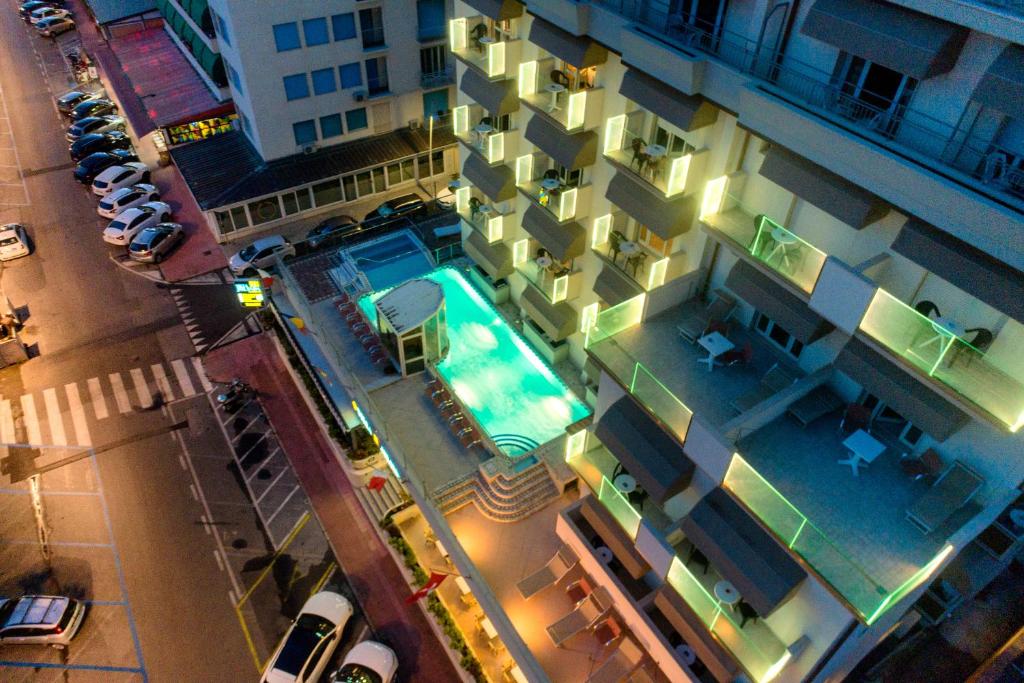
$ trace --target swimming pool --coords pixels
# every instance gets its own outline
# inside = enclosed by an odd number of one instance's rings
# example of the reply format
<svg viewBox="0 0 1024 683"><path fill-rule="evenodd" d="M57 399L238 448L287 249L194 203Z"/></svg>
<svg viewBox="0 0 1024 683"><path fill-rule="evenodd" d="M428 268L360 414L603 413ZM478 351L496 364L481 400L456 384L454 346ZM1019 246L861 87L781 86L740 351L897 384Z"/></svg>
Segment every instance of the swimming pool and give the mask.
<svg viewBox="0 0 1024 683"><path fill-rule="evenodd" d="M442 285L445 295L450 350L448 356L437 365L438 371L496 444L509 455L518 455L563 434L566 426L590 414L590 408L575 396L547 364L500 316L491 305L470 285L459 271L443 266L422 276ZM361 298L360 305L369 318L375 321L373 301L387 292L379 291Z"/></svg>
<svg viewBox="0 0 1024 683"><path fill-rule="evenodd" d="M434 266L421 243L409 230L403 230L357 245L346 250L346 254L356 268L364 273L374 290L385 289L430 271Z"/></svg>

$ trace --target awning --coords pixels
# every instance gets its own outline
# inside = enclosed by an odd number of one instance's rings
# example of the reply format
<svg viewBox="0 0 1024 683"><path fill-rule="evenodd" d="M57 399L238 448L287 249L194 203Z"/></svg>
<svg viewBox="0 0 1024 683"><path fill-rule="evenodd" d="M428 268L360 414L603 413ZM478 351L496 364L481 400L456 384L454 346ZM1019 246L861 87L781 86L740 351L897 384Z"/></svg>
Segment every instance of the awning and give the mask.
<svg viewBox="0 0 1024 683"><path fill-rule="evenodd" d="M1011 44L1005 48L988 69L975 89L971 99L984 105L992 107L1018 120L1024 120L1024 46Z"/></svg>
<svg viewBox="0 0 1024 683"><path fill-rule="evenodd" d="M699 201L700 194L693 194L673 199L668 199L660 195L650 186L634 180L626 173L619 170L609 183L605 197L665 241L688 232L692 225Z"/></svg>
<svg viewBox="0 0 1024 683"><path fill-rule="evenodd" d="M969 32L967 28L915 11L877 0L816 0L801 28L801 32L840 49L920 80L949 72L955 64Z"/></svg>
<svg viewBox="0 0 1024 683"><path fill-rule="evenodd" d="M760 169L760 175L770 180L855 229L861 229L877 221L889 211L888 205L872 193L780 146L774 144L766 154Z"/></svg>
<svg viewBox="0 0 1024 683"><path fill-rule="evenodd" d="M595 293L610 306L614 306L637 296L645 291L640 285L617 268L609 264L605 264L596 279L593 288Z"/></svg>
<svg viewBox="0 0 1024 683"><path fill-rule="evenodd" d="M611 514L594 496L585 496L580 505L580 512L582 516L591 527L600 537L603 543L632 577L639 580L652 569L639 552L632 540L615 518Z"/></svg>
<svg viewBox="0 0 1024 683"><path fill-rule="evenodd" d="M991 306L1024 323L1024 274L974 247L931 225L912 218L904 225L891 248L931 272Z"/></svg>
<svg viewBox="0 0 1024 683"><path fill-rule="evenodd" d="M468 69L464 72L460 85L460 90L479 104L489 113L493 115L503 115L518 111L520 104L515 79L507 79L493 82L489 80L482 74L474 69Z"/></svg>
<svg viewBox="0 0 1024 683"><path fill-rule="evenodd" d="M700 662L704 664L717 682L726 683L736 680L741 671L734 658L707 629L703 618L694 611L674 587L666 583L655 593L654 606L671 626L693 650Z"/></svg>
<svg viewBox="0 0 1024 683"><path fill-rule="evenodd" d="M869 392L879 398L934 439L944 441L969 422L969 417L957 407L914 377L914 371L903 367L870 347L866 343L855 337L850 340L840 353L835 362L835 368L847 375Z"/></svg>
<svg viewBox="0 0 1024 683"><path fill-rule="evenodd" d="M524 290L519 303L533 321L538 324L553 341L560 341L571 335L576 330L577 315L575 310L568 302L551 303L544 294L536 287L528 285Z"/></svg>
<svg viewBox="0 0 1024 683"><path fill-rule="evenodd" d="M629 68L624 76L619 91L621 95L639 104L659 117L685 131L692 131L712 124L717 120L718 108L700 96L685 94L661 82L634 68Z"/></svg>
<svg viewBox="0 0 1024 683"><path fill-rule="evenodd" d="M731 270L726 281L726 287L770 318L778 325L805 344L810 344L832 331L834 327L810 309L808 304L747 262L740 260Z"/></svg>
<svg viewBox="0 0 1024 683"><path fill-rule="evenodd" d="M521 16L523 12L523 5L516 0L464 0L465 3L479 12L483 15L496 20L501 20L515 18Z"/></svg>
<svg viewBox="0 0 1024 683"><path fill-rule="evenodd" d="M516 196L516 188L514 171L503 163L492 167L481 155L471 154L466 157L462 171L462 176L474 186L478 188L494 202L499 202L511 200Z"/></svg>
<svg viewBox="0 0 1024 683"><path fill-rule="evenodd" d="M492 278L496 280L506 277L513 272L512 254L508 246L501 242L490 244L480 232L473 229L463 243L463 247L466 253Z"/></svg>
<svg viewBox="0 0 1024 683"><path fill-rule="evenodd" d="M538 17L534 16L528 40L547 52L578 68L584 68L604 63L607 59L608 52L604 47L587 37L583 36L577 37Z"/></svg>
<svg viewBox="0 0 1024 683"><path fill-rule="evenodd" d="M689 484L695 468L694 464L683 451L683 447L660 426L653 419L640 405L628 395L614 402L599 419L594 433L656 503L661 504L684 490Z"/></svg>
<svg viewBox="0 0 1024 683"><path fill-rule="evenodd" d="M569 134L542 116L534 115L528 123L525 134L526 139L538 147L559 164L570 170L577 170L593 164L596 160L598 139L596 133L591 131Z"/></svg>
<svg viewBox="0 0 1024 683"><path fill-rule="evenodd" d="M546 210L536 205L531 205L522 217L521 226L558 260L563 261L582 256L585 248L586 238L586 230L576 222L560 223Z"/></svg>
<svg viewBox="0 0 1024 683"><path fill-rule="evenodd" d="M723 489L718 486L703 497L680 523L680 527L686 536L708 559L722 577L733 584L742 598L762 617L767 617L795 591L807 575L787 550Z"/></svg>

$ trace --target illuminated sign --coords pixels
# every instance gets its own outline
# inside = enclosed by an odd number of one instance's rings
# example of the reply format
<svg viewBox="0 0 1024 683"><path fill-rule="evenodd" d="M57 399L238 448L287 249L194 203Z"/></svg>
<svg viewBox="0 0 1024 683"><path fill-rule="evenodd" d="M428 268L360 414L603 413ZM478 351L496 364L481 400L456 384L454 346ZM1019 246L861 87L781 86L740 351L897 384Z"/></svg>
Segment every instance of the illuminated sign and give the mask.
<svg viewBox="0 0 1024 683"><path fill-rule="evenodd" d="M265 298L262 283L260 279L255 278L251 279L239 280L234 281L234 288L238 299L243 307L262 307Z"/></svg>

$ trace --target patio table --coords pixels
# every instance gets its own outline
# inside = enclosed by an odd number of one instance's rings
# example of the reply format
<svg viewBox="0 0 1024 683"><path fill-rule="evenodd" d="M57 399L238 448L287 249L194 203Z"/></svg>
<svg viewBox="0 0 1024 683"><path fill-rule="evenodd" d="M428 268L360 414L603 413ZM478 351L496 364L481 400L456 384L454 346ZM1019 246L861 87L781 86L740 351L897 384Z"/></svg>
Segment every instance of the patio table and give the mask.
<svg viewBox="0 0 1024 683"><path fill-rule="evenodd" d="M771 235L775 245L767 260L769 260L781 252L781 262L788 268L790 267L789 252L790 247L797 243L797 237L788 231L780 227L776 227L771 230Z"/></svg>
<svg viewBox="0 0 1024 683"><path fill-rule="evenodd" d="M715 596L723 603L731 606L737 604L740 599L739 593L730 581L721 580L715 584L714 589Z"/></svg>
<svg viewBox="0 0 1024 683"><path fill-rule="evenodd" d="M598 558L602 563L606 564L610 562L614 556L612 552L607 546L601 546L595 549L595 553Z"/></svg>
<svg viewBox="0 0 1024 683"><path fill-rule="evenodd" d="M838 464L850 465L854 476L858 476L858 466L862 464L867 465L874 461L885 449L884 445L863 429L858 429L843 441L843 446L851 452L851 458L838 460Z"/></svg>
<svg viewBox="0 0 1024 683"><path fill-rule="evenodd" d="M549 83L544 89L551 94L551 99L548 111L550 113L560 109L557 105L558 95L566 90L565 86L555 83Z"/></svg>
<svg viewBox="0 0 1024 683"><path fill-rule="evenodd" d="M616 489L621 492L627 494L635 491L637 487L637 483L634 477L629 474L622 473L615 478L613 483Z"/></svg>
<svg viewBox="0 0 1024 683"><path fill-rule="evenodd" d="M554 190L560 187L561 183L558 179L554 178L544 178L539 184L543 189L548 190Z"/></svg>
<svg viewBox="0 0 1024 683"><path fill-rule="evenodd" d="M716 331L700 337L697 341L700 346L708 351L708 357L700 359L697 361L707 363L709 372L713 369L715 359L722 354L735 348L734 344L722 334Z"/></svg>
<svg viewBox="0 0 1024 683"><path fill-rule="evenodd" d="M947 339L950 334L961 339L966 333L965 327L949 317L938 317L934 319L930 319L931 324L935 334L920 345L922 347L929 346L933 344L940 344L940 354L945 352L946 348L941 348L943 341Z"/></svg>
<svg viewBox="0 0 1024 683"><path fill-rule="evenodd" d="M696 655L692 648L684 643L675 647L674 651L687 666L693 665L696 661Z"/></svg>

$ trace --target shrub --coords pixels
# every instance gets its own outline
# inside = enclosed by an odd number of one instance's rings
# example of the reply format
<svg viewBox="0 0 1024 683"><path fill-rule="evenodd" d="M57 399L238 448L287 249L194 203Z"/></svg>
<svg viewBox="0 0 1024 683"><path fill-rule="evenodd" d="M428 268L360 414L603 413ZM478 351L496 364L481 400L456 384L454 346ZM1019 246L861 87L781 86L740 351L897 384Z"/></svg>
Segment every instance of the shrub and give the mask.
<svg viewBox="0 0 1024 683"><path fill-rule="evenodd" d="M380 449L378 442L364 425L357 425L350 433L351 443L352 441L351 456L354 459L362 459L370 457L378 453Z"/></svg>

